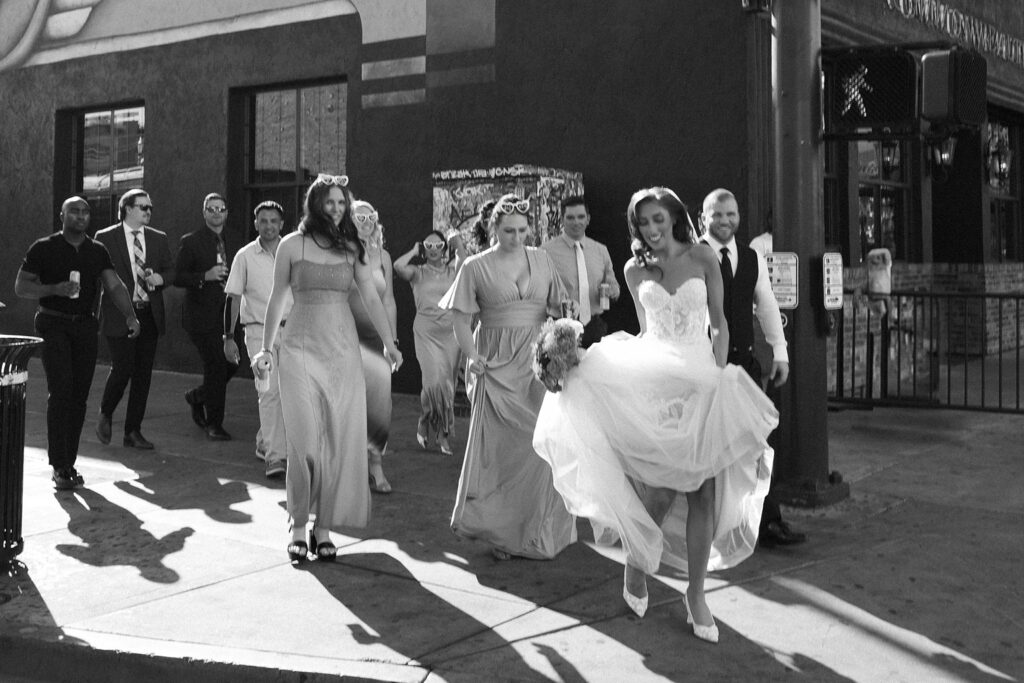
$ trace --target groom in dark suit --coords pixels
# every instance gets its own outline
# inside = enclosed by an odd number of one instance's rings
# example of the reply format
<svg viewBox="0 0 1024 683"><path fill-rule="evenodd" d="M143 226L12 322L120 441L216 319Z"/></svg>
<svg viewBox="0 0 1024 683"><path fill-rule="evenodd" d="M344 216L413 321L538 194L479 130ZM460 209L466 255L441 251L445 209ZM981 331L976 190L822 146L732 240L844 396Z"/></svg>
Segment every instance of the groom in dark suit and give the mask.
<svg viewBox="0 0 1024 683"><path fill-rule="evenodd" d="M701 223L705 231L701 241L712 247L718 257L722 271L725 316L728 326L730 341L728 363L742 366L758 385L762 385L762 369L753 352L754 341L753 318L755 314L773 353L772 367L766 374L774 387L782 386L789 377L789 358L779 308L772 290L764 258L745 244L738 243L735 237L740 221L738 205L734 195L726 189L717 189L708 194L703 203ZM806 535L793 529L782 517L773 477L763 508L758 541L761 546L793 545L806 541Z"/></svg>
<svg viewBox="0 0 1024 683"><path fill-rule="evenodd" d="M150 450L154 446L141 434L141 424L145 413L158 338L165 330L163 288L173 280L173 265L166 234L149 226L153 206L149 195L142 189L132 189L123 194L119 202L120 222L96 233L95 238L107 248L117 274L132 297L132 306L142 328L137 337L129 337L125 318L109 296L103 295L101 306L101 330L106 339L111 358L111 368L105 384L96 431L100 443L107 444L111 441L112 415L130 383L130 390L124 425L124 446Z"/></svg>

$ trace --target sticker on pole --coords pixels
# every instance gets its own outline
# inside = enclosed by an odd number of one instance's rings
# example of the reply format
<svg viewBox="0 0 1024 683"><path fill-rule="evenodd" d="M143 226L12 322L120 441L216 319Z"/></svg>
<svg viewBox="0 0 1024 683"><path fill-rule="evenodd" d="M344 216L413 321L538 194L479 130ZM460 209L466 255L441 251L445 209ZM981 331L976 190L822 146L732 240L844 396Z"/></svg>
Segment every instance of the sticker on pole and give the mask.
<svg viewBox="0 0 1024 683"><path fill-rule="evenodd" d="M823 255L823 272L824 306L825 310L836 310L843 308L843 268L842 257L840 253L828 252Z"/></svg>
<svg viewBox="0 0 1024 683"><path fill-rule="evenodd" d="M790 252L772 252L765 255L770 283L780 309L796 309L799 301L798 284L798 257L796 253Z"/></svg>

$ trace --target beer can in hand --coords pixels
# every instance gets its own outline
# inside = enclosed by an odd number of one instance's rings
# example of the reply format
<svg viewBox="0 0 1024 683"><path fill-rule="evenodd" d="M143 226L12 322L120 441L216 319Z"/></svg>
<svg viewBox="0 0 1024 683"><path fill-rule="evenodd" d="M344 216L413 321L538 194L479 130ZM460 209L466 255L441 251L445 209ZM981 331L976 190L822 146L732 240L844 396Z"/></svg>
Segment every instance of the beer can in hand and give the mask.
<svg viewBox="0 0 1024 683"><path fill-rule="evenodd" d="M69 281L76 284L80 285L80 272L76 270L72 270L69 274ZM75 299L79 298L79 291L76 291L68 298Z"/></svg>
<svg viewBox="0 0 1024 683"><path fill-rule="evenodd" d="M606 311L610 306L610 284L602 282L599 287L600 299L600 307Z"/></svg>
<svg viewBox="0 0 1024 683"><path fill-rule="evenodd" d="M256 364L255 371L255 381L257 391L261 394L270 389L270 361L265 358L261 358Z"/></svg>

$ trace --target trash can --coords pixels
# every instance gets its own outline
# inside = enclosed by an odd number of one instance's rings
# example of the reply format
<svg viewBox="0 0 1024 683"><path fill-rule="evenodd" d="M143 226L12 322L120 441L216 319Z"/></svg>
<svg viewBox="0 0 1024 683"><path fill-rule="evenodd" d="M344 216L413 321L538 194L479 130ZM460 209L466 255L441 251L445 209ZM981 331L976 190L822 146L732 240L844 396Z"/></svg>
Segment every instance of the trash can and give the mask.
<svg viewBox="0 0 1024 683"><path fill-rule="evenodd" d="M13 565L16 557L23 550L22 525L24 454L27 372L28 361L43 340L35 337L0 335L0 570L5 571Z"/></svg>

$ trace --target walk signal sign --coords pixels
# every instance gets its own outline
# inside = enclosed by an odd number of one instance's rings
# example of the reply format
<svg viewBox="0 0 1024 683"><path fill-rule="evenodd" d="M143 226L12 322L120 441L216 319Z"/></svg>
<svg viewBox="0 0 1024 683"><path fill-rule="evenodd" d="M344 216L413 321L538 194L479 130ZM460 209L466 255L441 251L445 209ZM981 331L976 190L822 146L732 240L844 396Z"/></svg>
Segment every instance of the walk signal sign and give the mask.
<svg viewBox="0 0 1024 683"><path fill-rule="evenodd" d="M910 51L896 47L872 47L866 48L828 49L822 51L825 137L870 138L914 135L919 131L918 76L918 61Z"/></svg>

